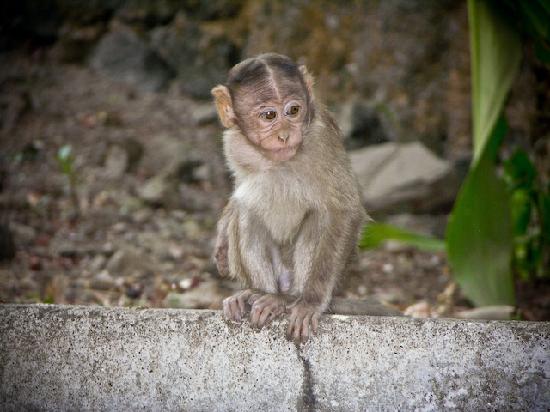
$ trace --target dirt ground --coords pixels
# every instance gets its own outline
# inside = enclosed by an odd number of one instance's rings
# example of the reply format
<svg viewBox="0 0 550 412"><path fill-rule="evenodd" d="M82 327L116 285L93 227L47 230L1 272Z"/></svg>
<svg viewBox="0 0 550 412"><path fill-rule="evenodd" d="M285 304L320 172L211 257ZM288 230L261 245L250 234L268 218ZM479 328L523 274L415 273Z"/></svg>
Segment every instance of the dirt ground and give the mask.
<svg viewBox="0 0 550 412"><path fill-rule="evenodd" d="M0 195L0 213L14 235L17 250L14 258L0 263L0 302L37 302L90 305L157 307L219 308L223 298L239 287L237 283L220 278L211 259L217 217L230 193L231 181L224 164L221 149L221 128L215 120L212 103L189 100L174 88L162 94L143 94L95 74L85 67L57 64L39 52L31 56L5 55L0 60L1 129L0 164L5 176ZM438 297L451 283L445 255L392 246L377 250L360 252L356 263L341 285L339 294L350 297L372 296L401 310L414 305L418 316L434 316L437 311L453 314L446 300ZM59 149L69 144L74 156L75 196L71 196L68 176L62 172L56 157ZM523 311L524 318L539 319L546 317L539 309L548 305L545 301ZM156 176L164 186L152 194L147 191ZM457 308L465 308L468 304L458 296ZM532 300L528 290L523 294Z"/></svg>

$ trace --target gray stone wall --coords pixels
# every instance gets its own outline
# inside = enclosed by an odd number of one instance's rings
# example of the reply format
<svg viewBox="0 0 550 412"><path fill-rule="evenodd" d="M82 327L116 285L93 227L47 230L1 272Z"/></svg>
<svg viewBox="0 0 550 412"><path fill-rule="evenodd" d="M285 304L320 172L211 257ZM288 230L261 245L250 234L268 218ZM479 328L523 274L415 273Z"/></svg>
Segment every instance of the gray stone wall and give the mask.
<svg viewBox="0 0 550 412"><path fill-rule="evenodd" d="M311 410L334 411L372 410L546 410L550 404L550 323L460 321L447 319L417 320L403 318L324 316L317 336L305 345L297 346L284 338L285 320L261 331L253 330L247 325L228 324L217 312L203 311L118 309L91 307L2 305L0 309L0 411L37 410L248 410L252 411Z"/></svg>

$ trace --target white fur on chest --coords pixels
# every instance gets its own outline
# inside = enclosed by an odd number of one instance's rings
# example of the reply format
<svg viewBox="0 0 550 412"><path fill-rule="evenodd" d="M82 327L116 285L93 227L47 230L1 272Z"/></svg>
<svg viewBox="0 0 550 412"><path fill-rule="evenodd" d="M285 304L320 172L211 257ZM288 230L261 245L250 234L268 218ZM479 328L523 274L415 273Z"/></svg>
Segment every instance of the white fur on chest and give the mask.
<svg viewBox="0 0 550 412"><path fill-rule="evenodd" d="M244 207L259 216L275 240L280 243L290 240L294 237L308 210L312 208L315 197L297 177L289 174L271 174L265 173L245 178L235 190L233 197Z"/></svg>

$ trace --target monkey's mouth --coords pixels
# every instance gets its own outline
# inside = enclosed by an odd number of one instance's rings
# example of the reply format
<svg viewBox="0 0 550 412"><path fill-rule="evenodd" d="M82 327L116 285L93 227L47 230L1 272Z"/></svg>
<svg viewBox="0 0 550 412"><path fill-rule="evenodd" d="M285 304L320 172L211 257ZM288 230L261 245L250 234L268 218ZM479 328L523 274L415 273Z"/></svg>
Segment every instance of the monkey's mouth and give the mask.
<svg viewBox="0 0 550 412"><path fill-rule="evenodd" d="M293 145L295 146L282 147L284 148L271 149L269 150L269 154L272 159L272 160L279 161L284 161L289 160L296 155L296 153L299 147L299 145Z"/></svg>

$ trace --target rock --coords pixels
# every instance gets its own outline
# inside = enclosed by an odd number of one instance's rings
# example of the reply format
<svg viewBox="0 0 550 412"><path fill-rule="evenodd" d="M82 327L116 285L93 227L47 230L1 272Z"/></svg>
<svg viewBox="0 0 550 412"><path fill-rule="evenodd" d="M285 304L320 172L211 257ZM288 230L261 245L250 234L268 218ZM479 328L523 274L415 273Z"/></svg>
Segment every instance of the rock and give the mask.
<svg viewBox="0 0 550 412"><path fill-rule="evenodd" d="M113 144L108 148L105 160L105 171L110 178L121 178L126 172L134 169L141 158L142 158L144 151L143 145L139 142L132 138L128 138L120 142Z"/></svg>
<svg viewBox="0 0 550 412"><path fill-rule="evenodd" d="M114 288L116 284L114 279L107 270L102 270L94 276L91 280L90 284L91 288L95 289L104 290L108 290Z"/></svg>
<svg viewBox="0 0 550 412"><path fill-rule="evenodd" d="M132 213L132 220L137 223L140 224L144 223L150 220L153 215L153 211L149 208L141 206L141 207L135 210L136 211Z"/></svg>
<svg viewBox="0 0 550 412"><path fill-rule="evenodd" d="M179 189L181 207L187 210L197 212L208 210L216 210L221 207L217 199L213 199L212 193L206 191L198 185L181 184Z"/></svg>
<svg viewBox="0 0 550 412"><path fill-rule="evenodd" d="M178 207L180 203L180 198L177 179L174 177L163 173L148 179L142 186L138 188L138 194L142 200L153 206Z"/></svg>
<svg viewBox="0 0 550 412"><path fill-rule="evenodd" d="M211 204L211 197L200 188L195 188L196 184L209 176L210 170L205 164L200 153L196 152L188 143L170 136L160 135L150 140L147 144L146 153L141 166L147 172L155 172L154 176L148 179L138 190L138 195L146 202L152 205L178 208L182 207L194 210L204 208L206 199L206 205Z"/></svg>
<svg viewBox="0 0 550 412"><path fill-rule="evenodd" d="M181 7L182 5L180 0L157 0L153 1L147 0L126 0L122 6L117 10L116 15L117 18L122 21L129 24L139 24L145 27L152 27L165 24L169 22Z"/></svg>
<svg viewBox="0 0 550 412"><path fill-rule="evenodd" d="M99 255L94 256L89 263L89 269L93 272L100 272L104 268L107 261L106 257L103 255L99 254Z"/></svg>
<svg viewBox="0 0 550 412"><path fill-rule="evenodd" d="M125 292L126 296L131 299L138 299L142 294L144 290L143 284L139 283L132 283L126 286Z"/></svg>
<svg viewBox="0 0 550 412"><path fill-rule="evenodd" d="M199 224L196 220L197 219L186 219L183 223L181 227L183 233L184 233L185 237L189 239L194 240L198 239L203 230Z"/></svg>
<svg viewBox="0 0 550 412"><path fill-rule="evenodd" d="M128 153L121 147L117 145L112 145L108 151L105 162L105 171L109 178L113 179L117 179L123 176L127 169L129 164Z"/></svg>
<svg viewBox="0 0 550 412"><path fill-rule="evenodd" d="M86 0L55 0L55 6L64 19L71 22L84 24L107 20L126 0L96 0L92 1ZM34 4L38 1L32 0Z"/></svg>
<svg viewBox="0 0 550 412"><path fill-rule="evenodd" d="M28 245L35 239L37 234L35 229L31 226L29 226L15 222L10 223L10 228L15 238L19 244Z"/></svg>
<svg viewBox="0 0 550 412"><path fill-rule="evenodd" d="M68 63L83 63L105 30L105 24L101 23L97 24L82 26L65 23L59 31L59 38L53 49L53 55L61 61Z"/></svg>
<svg viewBox="0 0 550 412"><path fill-rule="evenodd" d="M173 76L172 72L165 62L139 38L135 32L128 28L120 27L103 36L93 53L90 63L92 68L110 77L114 80L130 84L143 92L155 92L164 88Z"/></svg>
<svg viewBox="0 0 550 412"><path fill-rule="evenodd" d="M13 235L8 225L0 223L0 261L8 261L14 258L16 253L16 249L14 240Z"/></svg>
<svg viewBox="0 0 550 412"><path fill-rule="evenodd" d="M157 28L151 32L151 46L168 64L177 75L180 88L185 93L195 98L204 99L211 99L210 91L216 84L224 81L230 67L239 61L237 49L233 42L223 34L211 33L204 30L197 24L179 14L171 25Z"/></svg>
<svg viewBox="0 0 550 412"><path fill-rule="evenodd" d="M207 1L197 0L186 0L188 1L180 2L182 7L188 15L200 20L227 19L236 16L246 2L243 0L211 0Z"/></svg>
<svg viewBox="0 0 550 412"><path fill-rule="evenodd" d="M200 283L198 286L184 293L178 293L172 292L167 295L163 303L165 307L192 309L201 309L210 308L214 305L218 305L223 298L218 289L217 283L212 281L206 281Z"/></svg>
<svg viewBox="0 0 550 412"><path fill-rule="evenodd" d="M420 301L406 308L404 312L404 316L409 316L415 318L431 318L433 313L431 305L425 301Z"/></svg>
<svg viewBox="0 0 550 412"><path fill-rule="evenodd" d="M144 202L139 198L134 196L126 195L121 195L118 199L119 209L119 213L126 216L128 215L132 215L137 212L144 209Z"/></svg>
<svg viewBox="0 0 550 412"><path fill-rule="evenodd" d="M127 276L135 273L136 272L144 272L150 269L151 263L146 254L136 248L128 246L124 246L112 255L107 263L106 270L115 277Z"/></svg>
<svg viewBox="0 0 550 412"><path fill-rule="evenodd" d="M139 167L148 175L157 175L162 174L168 176L177 176L182 168L189 162L196 162L203 163L199 154L194 152L193 146L187 141L168 135L160 134L151 137L145 144L145 149L144 156Z"/></svg>
<svg viewBox="0 0 550 412"><path fill-rule="evenodd" d="M344 103L336 117L337 122L341 129L345 139L345 144L348 149L356 149L370 145L383 143L390 140L386 131L380 114L376 109L363 102L351 101Z"/></svg>
<svg viewBox="0 0 550 412"><path fill-rule="evenodd" d="M201 126L209 124L216 123L217 119L217 112L215 106L211 103L206 103L202 104L198 104L192 107L191 111L191 115L192 119L197 126Z"/></svg>
<svg viewBox="0 0 550 412"><path fill-rule="evenodd" d="M515 312L515 307L509 306L503 305L505 306L488 306L480 307L468 310L460 311L456 312L455 315L457 318L468 319L499 320L508 320L512 319Z"/></svg>
<svg viewBox="0 0 550 412"><path fill-rule="evenodd" d="M368 211L379 213L393 213L403 211L419 213L430 213L441 210L447 211L453 202L459 187L459 182L455 174L451 163L437 157L418 142L410 143L387 143L357 150L350 152L352 167L362 187L363 199Z"/></svg>

